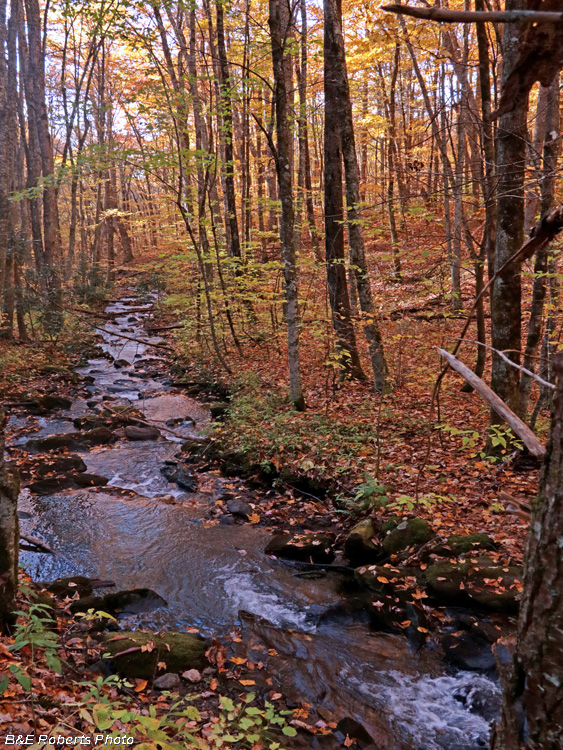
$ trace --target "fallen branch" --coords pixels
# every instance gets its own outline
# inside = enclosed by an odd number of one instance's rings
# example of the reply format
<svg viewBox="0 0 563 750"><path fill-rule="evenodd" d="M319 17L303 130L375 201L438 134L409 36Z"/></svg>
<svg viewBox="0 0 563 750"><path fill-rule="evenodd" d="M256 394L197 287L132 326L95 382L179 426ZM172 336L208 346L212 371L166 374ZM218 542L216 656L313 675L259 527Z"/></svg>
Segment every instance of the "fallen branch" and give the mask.
<svg viewBox="0 0 563 750"><path fill-rule="evenodd" d="M531 454L542 458L545 454L545 446L541 443L530 429L494 392L491 388L468 367L453 355L438 347L439 354L448 362L450 367L458 372L489 404L502 419L508 424L515 434L519 436Z"/></svg>
<svg viewBox="0 0 563 750"><path fill-rule="evenodd" d="M186 437L181 435L167 427L162 425L159 421L150 422L115 410L106 403L104 403L103 408L116 416L123 418L125 417L128 421L137 423L149 427L157 427L157 429L167 432L180 439L185 441ZM191 420L195 423L195 420Z"/></svg>
<svg viewBox="0 0 563 750"><path fill-rule="evenodd" d="M476 22L521 23L552 23L559 24L563 22L563 13L551 11L518 10L508 11L470 11L452 10L435 7L425 8L400 4L381 5L381 10L397 14L444 23L471 23Z"/></svg>
<svg viewBox="0 0 563 750"><path fill-rule="evenodd" d="M117 332L108 330L99 326L95 326L95 330L104 332L109 335L128 340L145 345L145 346L163 349L167 351L174 352L173 348L164 344L153 343L133 337Z"/></svg>
<svg viewBox="0 0 563 750"><path fill-rule="evenodd" d="M542 378L528 369L522 366L517 364L506 356L505 353L483 342L469 339L464 339L465 342L472 343L482 346L495 353L509 365L521 371L541 384L546 387L555 390L556 386ZM454 337L448 337L449 338L456 338Z"/></svg>
<svg viewBox="0 0 563 750"><path fill-rule="evenodd" d="M525 501L520 500L503 491L499 491L499 499L506 503L505 509L506 511L516 515L522 520L529 523L531 516L531 505Z"/></svg>
<svg viewBox="0 0 563 750"><path fill-rule="evenodd" d="M148 326L146 330L150 333L156 333L158 332L184 328L184 324L179 323L165 326L149 327Z"/></svg>
<svg viewBox="0 0 563 750"><path fill-rule="evenodd" d="M32 536L20 532L20 544L22 540L36 549L31 549L31 547L24 547L30 551L34 551L56 555L57 553L55 550L45 543L38 539Z"/></svg>

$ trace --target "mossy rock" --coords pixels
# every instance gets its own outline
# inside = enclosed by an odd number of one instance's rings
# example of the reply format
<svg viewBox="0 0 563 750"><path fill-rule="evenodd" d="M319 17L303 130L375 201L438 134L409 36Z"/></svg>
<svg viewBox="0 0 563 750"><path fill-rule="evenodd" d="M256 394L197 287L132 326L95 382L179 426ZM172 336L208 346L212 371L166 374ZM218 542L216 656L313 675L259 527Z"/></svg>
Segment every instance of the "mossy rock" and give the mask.
<svg viewBox="0 0 563 750"><path fill-rule="evenodd" d="M380 533L385 536L387 533L392 531L401 523L402 519L398 516L392 516L385 521L380 527Z"/></svg>
<svg viewBox="0 0 563 750"><path fill-rule="evenodd" d="M225 416L229 408L229 404L224 402L216 402L211 404L210 405L210 414L213 419L219 419Z"/></svg>
<svg viewBox="0 0 563 750"><path fill-rule="evenodd" d="M410 547L426 543L432 539L435 535L428 522L424 519L415 517L401 522L391 531L387 534L383 540L382 545L386 553L390 555L398 553Z"/></svg>
<svg viewBox="0 0 563 750"><path fill-rule="evenodd" d="M473 604L486 609L504 612L515 612L518 607L522 578L522 569L515 567L499 567L492 564L489 558L482 558L474 560L454 563L446 561L434 563L425 572L425 578L428 588L435 597L451 604Z"/></svg>
<svg viewBox="0 0 563 750"><path fill-rule="evenodd" d="M447 544L436 549L436 553L452 557L458 557L475 551L488 550L493 550L497 548L495 541L488 535L484 533L475 533L467 535L452 535L447 538Z"/></svg>
<svg viewBox="0 0 563 750"><path fill-rule="evenodd" d="M352 566L356 567L360 565L376 563L385 557L385 553L380 543L375 540L376 530L373 522L370 518L360 522L353 527L345 541L344 546L344 555L349 561Z"/></svg>
<svg viewBox="0 0 563 750"><path fill-rule="evenodd" d="M170 632L159 635L136 631L107 634L104 639L106 652L112 656L112 665L115 671L128 678L149 679L160 672L180 673L190 669L202 670L208 664L205 654L210 645L209 641L197 635ZM154 648L150 651L135 651L115 657L115 655L133 648L140 648L150 642L154 643ZM157 666L160 661L166 664L165 668L160 670Z"/></svg>
<svg viewBox="0 0 563 750"><path fill-rule="evenodd" d="M74 427L78 430L89 430L107 426L107 420L101 417L89 415L85 415L87 416L78 417L73 420Z"/></svg>
<svg viewBox="0 0 563 750"><path fill-rule="evenodd" d="M372 591L380 592L387 591L392 591L396 584L400 584L403 591L407 584L415 584L416 575L420 573L417 568L409 567L398 567L378 565L370 565L357 567L354 572L354 577L356 581L363 588ZM405 581L406 578L412 579L409 581Z"/></svg>
<svg viewBox="0 0 563 750"><path fill-rule="evenodd" d="M302 562L325 563L331 563L335 556L332 546L333 542L333 536L326 533L310 533L296 534L285 533L275 535L268 544L265 549L266 554L271 554L283 558Z"/></svg>

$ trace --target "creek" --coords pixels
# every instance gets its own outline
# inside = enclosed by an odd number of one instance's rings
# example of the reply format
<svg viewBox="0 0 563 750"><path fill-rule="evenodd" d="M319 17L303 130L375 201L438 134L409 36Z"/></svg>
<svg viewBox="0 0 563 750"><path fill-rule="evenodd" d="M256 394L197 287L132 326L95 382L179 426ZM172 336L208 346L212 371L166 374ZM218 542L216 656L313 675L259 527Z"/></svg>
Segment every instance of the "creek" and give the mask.
<svg viewBox="0 0 563 750"><path fill-rule="evenodd" d="M242 479L228 479L209 470L199 475L199 492L188 493L167 481L160 471L165 461L172 461L184 437L196 437L210 420L208 407L180 392L149 367L160 351L149 347L159 339L148 337L143 325L152 308L132 296L109 304L106 311L112 321L104 325L102 346L108 356L92 360L77 372L93 379L87 397L77 399L69 410L52 417L11 417L8 434L11 445L23 445L34 427L33 439L75 431L72 419L93 413L91 404L134 405L157 427L178 422L156 440L118 443L93 448L82 455L89 472L109 478L107 487L70 490L39 496L23 490L19 505L22 531L46 542L57 554L22 552L22 561L34 579L46 581L74 573L114 581L117 590L148 586L165 599L168 606L130 618L126 626L178 631L195 625L205 634L223 635L240 626L246 651L265 662L265 671L289 700L309 702L326 720L354 719L371 735L371 747L381 750L473 750L488 747L489 723L498 705L499 689L490 677L446 668L438 651L426 646L414 654L403 636L373 632L364 623L323 616L338 604L337 575L305 576L262 552L271 535L265 528L240 522L232 525L210 524L210 511L225 488L242 487ZM146 345L119 337L123 335L150 342Z"/></svg>

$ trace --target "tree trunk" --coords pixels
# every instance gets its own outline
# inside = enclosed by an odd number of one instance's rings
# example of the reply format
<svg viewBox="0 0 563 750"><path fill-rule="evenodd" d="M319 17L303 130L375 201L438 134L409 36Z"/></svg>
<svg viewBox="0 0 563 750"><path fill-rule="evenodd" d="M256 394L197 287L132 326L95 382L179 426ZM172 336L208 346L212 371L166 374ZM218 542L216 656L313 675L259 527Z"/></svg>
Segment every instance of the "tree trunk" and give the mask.
<svg viewBox="0 0 563 750"><path fill-rule="evenodd" d="M555 178L560 147L559 77L557 77L542 97L546 108L543 132L538 140L540 149L543 142L543 167L540 182L541 201L540 206L541 216L545 215L554 206ZM547 286L547 278L549 246L544 246L536 255L534 267L534 278L529 326L523 362L523 367L535 372L535 357L541 340L543 312ZM525 420L527 415L529 398L532 384L532 378L523 373L521 377L519 400L519 416Z"/></svg>
<svg viewBox="0 0 563 750"><path fill-rule="evenodd" d="M276 163L279 191L282 208L280 232L283 256L286 300L286 317L288 333L288 350L290 399L296 409L303 410L305 405L301 382L300 366L298 290L294 226L293 161L293 143L290 119L292 86L291 73L291 53L286 47L291 20L288 9L285 4L286 0L269 0L269 21L275 89L275 103L277 146Z"/></svg>
<svg viewBox="0 0 563 750"><path fill-rule="evenodd" d="M501 640L496 648L504 685L504 701L501 716L494 733L492 744L493 750L518 750L524 746L533 750L559 750L563 745L563 569L561 562L561 540L563 536L563 353L558 353L552 358L557 380L557 388L553 402L551 432L540 480L538 496L534 506L530 526L530 534L525 558L524 589L519 617L515 654Z"/></svg>
<svg viewBox="0 0 563 750"><path fill-rule="evenodd" d="M513 109L499 117L497 139L497 227L495 261L495 272L499 270L522 245L524 236L524 184L526 157L528 95L521 96L515 100ZM511 264L495 281L491 299L491 329L492 347L505 352L515 363L520 364L521 330L521 281L519 264ZM513 411L518 412L519 388L519 371L493 353L491 387ZM518 25L507 25L504 32L503 47L503 86L517 63L521 38L521 32ZM517 10L526 7L524 0L507 0L506 10ZM498 424L500 419L491 411L491 425Z"/></svg>
<svg viewBox="0 0 563 750"><path fill-rule="evenodd" d="M342 178L342 140L338 124L342 114L341 108L342 104L339 88L340 67L337 63L336 24L334 0L324 0L324 78L325 114L324 167L325 201L325 238L328 288L333 324L337 339L337 347L341 356L340 366L343 372L354 378L364 379L365 375L362 369L352 320L345 262L343 189Z"/></svg>
<svg viewBox="0 0 563 750"><path fill-rule="evenodd" d="M0 631L5 632L15 621L14 609L15 597L17 590L18 572L19 531L17 511L18 485L17 479L8 472L4 459L5 437L5 425L6 421L4 413L0 410ZM0 15L2 9L0 4Z"/></svg>
<svg viewBox="0 0 563 750"><path fill-rule="evenodd" d="M347 221L349 240L349 253L357 288L359 302L362 314L365 334L368 344L376 391L382 391L385 385L386 367L381 336L375 317L375 312L365 254L363 235L360 220L360 178L356 150L354 129L343 38L340 0L325 0L325 51L331 56L330 73L334 78L330 85L335 87L334 98L341 116L330 121L333 127L336 122L340 123L340 133L346 181ZM325 77L326 75L326 55L325 57Z"/></svg>

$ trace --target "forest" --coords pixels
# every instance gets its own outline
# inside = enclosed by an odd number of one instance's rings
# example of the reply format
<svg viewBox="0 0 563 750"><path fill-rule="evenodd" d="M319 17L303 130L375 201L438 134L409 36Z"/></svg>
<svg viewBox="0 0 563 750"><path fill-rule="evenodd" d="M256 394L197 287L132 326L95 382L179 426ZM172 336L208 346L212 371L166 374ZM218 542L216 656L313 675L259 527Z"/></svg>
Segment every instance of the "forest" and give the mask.
<svg viewBox="0 0 563 750"><path fill-rule="evenodd" d="M561 70L563 66L563 3L559 0L460 0L381 5L364 0L0 0L0 746L129 745L141 750L338 750L560 750L563 746L563 377Z"/></svg>

